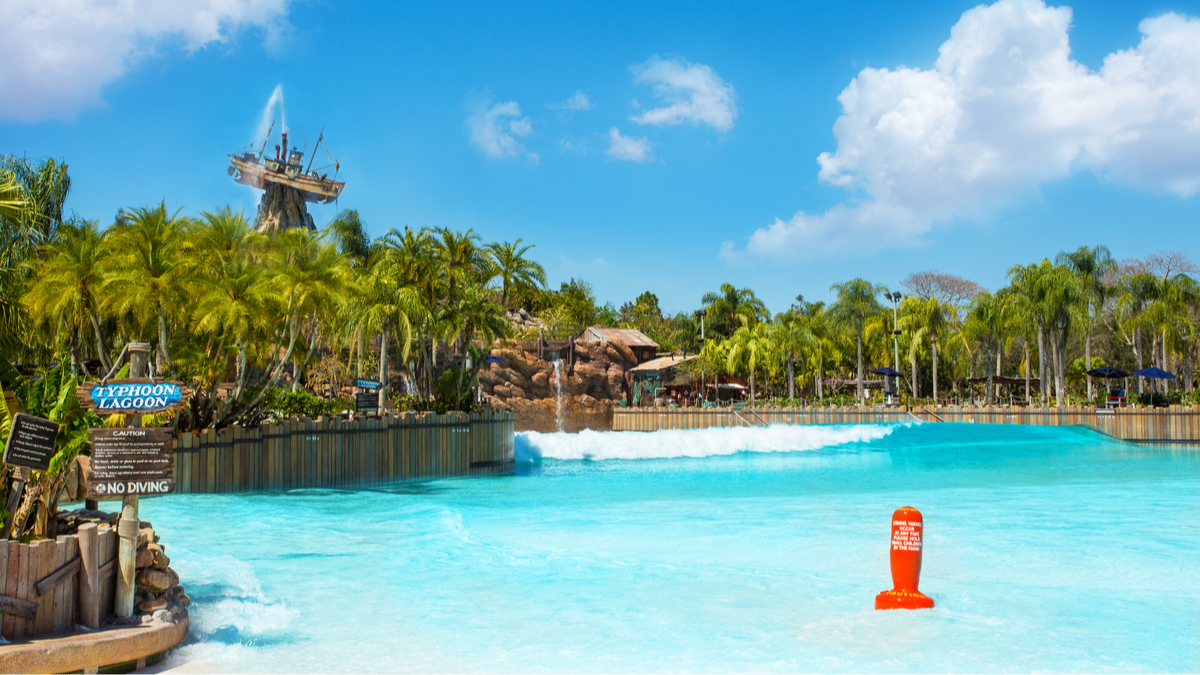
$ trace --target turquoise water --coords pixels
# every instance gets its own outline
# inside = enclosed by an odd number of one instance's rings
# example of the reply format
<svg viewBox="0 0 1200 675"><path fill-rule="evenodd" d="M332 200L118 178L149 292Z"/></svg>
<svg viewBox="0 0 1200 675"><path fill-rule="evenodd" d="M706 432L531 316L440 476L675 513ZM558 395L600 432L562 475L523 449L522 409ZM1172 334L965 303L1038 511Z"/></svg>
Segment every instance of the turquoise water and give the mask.
<svg viewBox="0 0 1200 675"><path fill-rule="evenodd" d="M451 481L362 492L316 490L224 496L182 495L143 500L142 514L153 521L192 597L192 634L169 664L216 672L400 671L585 672L894 672L1195 672L1200 666L1200 452L1133 447L1078 429L932 424L732 429L646 433L519 434L516 477ZM907 504L923 511L926 531L922 590L938 602L934 610L875 612L872 598L890 585L888 550L890 513Z"/></svg>

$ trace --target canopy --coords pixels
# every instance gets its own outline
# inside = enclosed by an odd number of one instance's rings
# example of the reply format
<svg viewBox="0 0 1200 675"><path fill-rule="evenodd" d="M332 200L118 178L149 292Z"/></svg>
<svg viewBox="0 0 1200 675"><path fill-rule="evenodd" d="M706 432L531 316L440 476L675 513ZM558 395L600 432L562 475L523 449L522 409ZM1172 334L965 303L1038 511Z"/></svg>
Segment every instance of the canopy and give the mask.
<svg viewBox="0 0 1200 675"><path fill-rule="evenodd" d="M890 367L884 367L869 371L873 374L877 374L887 376L900 377L904 377L901 373Z"/></svg>
<svg viewBox="0 0 1200 675"><path fill-rule="evenodd" d="M486 357L485 362L489 364L498 363L503 361L504 359L503 357L494 355L490 355Z"/></svg>
<svg viewBox="0 0 1200 675"><path fill-rule="evenodd" d="M1176 379L1176 376L1161 369L1156 367L1151 367L1132 372L1134 373L1131 375L1156 379Z"/></svg>
<svg viewBox="0 0 1200 675"><path fill-rule="evenodd" d="M1108 379L1118 379L1128 377L1129 373L1114 367L1108 366L1103 366L1087 371L1087 374L1093 377Z"/></svg>

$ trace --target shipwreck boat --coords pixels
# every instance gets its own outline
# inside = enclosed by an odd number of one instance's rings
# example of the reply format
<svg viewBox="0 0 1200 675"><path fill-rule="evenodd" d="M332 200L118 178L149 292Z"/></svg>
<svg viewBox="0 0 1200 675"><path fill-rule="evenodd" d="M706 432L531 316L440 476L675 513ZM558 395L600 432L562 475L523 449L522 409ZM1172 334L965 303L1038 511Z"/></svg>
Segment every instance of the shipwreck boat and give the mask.
<svg viewBox="0 0 1200 675"><path fill-rule="evenodd" d="M331 166L334 170L334 178L317 170L312 170L313 159L323 137L323 132L317 141L307 167L303 166L304 152L294 147L288 151L288 133L282 132L282 145L275 145L275 157L263 157L270 135L270 129L258 152L246 151L229 155L231 164L227 172L238 183L265 190L273 183L293 188L298 191L305 201L315 203L329 203L337 200L346 182L335 180L340 164L334 160Z"/></svg>

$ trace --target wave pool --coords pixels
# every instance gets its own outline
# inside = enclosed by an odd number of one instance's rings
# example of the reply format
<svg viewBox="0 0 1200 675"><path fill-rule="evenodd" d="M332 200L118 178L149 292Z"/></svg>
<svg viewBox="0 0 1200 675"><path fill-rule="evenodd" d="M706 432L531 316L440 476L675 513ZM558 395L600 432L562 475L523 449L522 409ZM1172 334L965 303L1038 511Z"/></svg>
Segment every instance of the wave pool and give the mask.
<svg viewBox="0 0 1200 675"><path fill-rule="evenodd" d="M510 478L447 481L367 491L310 490L232 495L181 495L142 500L142 516L154 522L193 601L190 637L163 665L198 672L795 672L1029 672L1193 672L1200 666L1200 452L1132 446L1072 428L930 424L791 427L638 433L518 434L518 472ZM938 602L934 610L875 612L874 595L890 586L888 551L891 512L910 504L925 514L925 547L921 589Z"/></svg>

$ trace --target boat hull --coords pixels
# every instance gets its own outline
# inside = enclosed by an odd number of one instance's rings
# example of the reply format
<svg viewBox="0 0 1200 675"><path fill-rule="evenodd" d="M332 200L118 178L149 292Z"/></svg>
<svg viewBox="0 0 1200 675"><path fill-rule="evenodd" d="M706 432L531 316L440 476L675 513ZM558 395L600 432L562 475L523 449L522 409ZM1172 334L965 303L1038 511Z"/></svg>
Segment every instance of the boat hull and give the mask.
<svg viewBox="0 0 1200 675"><path fill-rule="evenodd" d="M231 165L229 171L235 182L263 190L270 184L278 184L290 187L298 191L306 202L317 203L330 203L337 199L344 187L344 182L325 179L306 174L298 174L291 178L285 173L269 171L253 156L249 159L242 156L231 155Z"/></svg>

